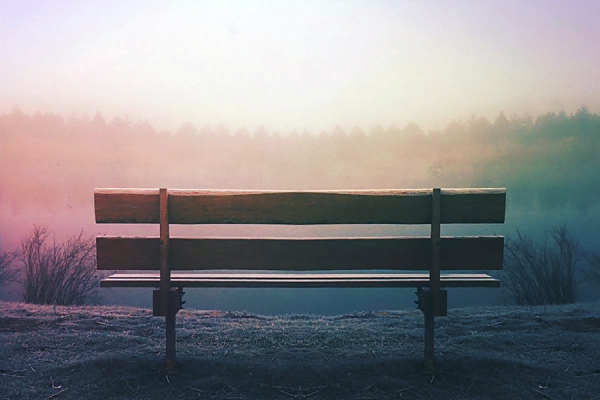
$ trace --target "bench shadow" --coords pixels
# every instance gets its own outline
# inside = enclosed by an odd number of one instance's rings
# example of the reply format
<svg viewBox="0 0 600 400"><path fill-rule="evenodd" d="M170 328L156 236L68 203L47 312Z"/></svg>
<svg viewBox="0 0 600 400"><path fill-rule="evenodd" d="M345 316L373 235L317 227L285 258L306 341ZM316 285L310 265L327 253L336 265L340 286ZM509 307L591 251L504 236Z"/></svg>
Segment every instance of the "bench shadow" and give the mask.
<svg viewBox="0 0 600 400"><path fill-rule="evenodd" d="M457 357L442 360L434 374L425 372L420 359L412 357L395 360L354 360L319 362L269 359L235 358L202 358L180 357L176 369L167 374L162 368L162 359L158 357L130 357L119 355L119 357L93 358L56 370L56 376L68 376L72 379L74 373L78 375L76 379L84 394L87 389L94 395L90 398L125 397L169 398L175 390L183 398L355 398L363 397L380 398L398 398L400 393L414 399L424 395L464 396L466 389L472 395L493 398L497 396L499 387L503 387L504 395L527 383L520 378L525 374L530 377L547 374L543 369L512 360L504 359Z"/></svg>

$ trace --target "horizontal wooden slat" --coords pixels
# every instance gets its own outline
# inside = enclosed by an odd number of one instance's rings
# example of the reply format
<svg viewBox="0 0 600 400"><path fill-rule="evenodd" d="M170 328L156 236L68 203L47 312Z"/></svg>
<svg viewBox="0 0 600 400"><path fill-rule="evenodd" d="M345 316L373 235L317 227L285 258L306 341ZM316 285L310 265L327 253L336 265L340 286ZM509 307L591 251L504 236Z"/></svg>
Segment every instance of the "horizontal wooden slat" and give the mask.
<svg viewBox="0 0 600 400"><path fill-rule="evenodd" d="M137 189L133 190L117 189L95 189L94 194L95 214L97 223L159 223L159 189Z"/></svg>
<svg viewBox="0 0 600 400"><path fill-rule="evenodd" d="M172 274L179 279L196 279L225 280L230 279L234 280L247 279L267 280L272 279L276 280L283 279L319 279L324 280L328 279L332 280L341 279L373 279L377 280L388 279L418 279L430 277L428 273L404 273L400 274L396 273L209 273L204 272L200 273L176 273ZM159 279L160 274L156 273L117 273L105 278L111 280L117 279L124 280L132 279L143 280L152 280ZM440 275L447 279L476 279L491 278L489 274L475 273L468 273L464 274L448 274Z"/></svg>
<svg viewBox="0 0 600 400"><path fill-rule="evenodd" d="M430 237L385 237L381 238L300 238L296 239L252 238L170 238L170 264L172 270L337 270L378 269L405 269L409 270L430 269ZM502 268L504 239L500 236L478 236L474 237L443 237L441 241L441 270L494 270ZM97 237L98 270L159 270L159 238L150 238Z"/></svg>
<svg viewBox="0 0 600 400"><path fill-rule="evenodd" d="M429 274L423 274L172 274L171 281L173 287L227 287L250 288L307 288L330 287L346 287L350 288L363 287L427 287L429 283ZM101 287L157 287L160 282L159 274L115 274L101 281ZM441 287L499 287L499 281L486 274L452 274L441 276Z"/></svg>
<svg viewBox="0 0 600 400"><path fill-rule="evenodd" d="M185 190L169 189L169 222L175 224L289 224L296 225L319 224L426 224L431 222L431 189L401 190L296 191L235 191L213 190ZM506 195L506 189L443 189L441 199L441 223L504 223ZM94 193L96 222L101 223L158 223L158 189L96 189Z"/></svg>

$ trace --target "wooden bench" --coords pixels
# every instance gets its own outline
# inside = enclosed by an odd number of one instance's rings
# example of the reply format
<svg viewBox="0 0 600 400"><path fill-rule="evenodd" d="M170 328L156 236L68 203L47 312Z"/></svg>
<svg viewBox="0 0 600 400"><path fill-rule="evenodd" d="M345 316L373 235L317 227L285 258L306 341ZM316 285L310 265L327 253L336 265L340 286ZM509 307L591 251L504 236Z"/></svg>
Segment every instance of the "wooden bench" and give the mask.
<svg viewBox="0 0 600 400"><path fill-rule="evenodd" d="M347 288L408 287L417 289L417 303L425 318L425 367L434 368L434 316L447 316L447 287L499 287L499 281L486 274L476 273L440 274L452 270L471 271L502 270L504 240L502 236L482 236L440 237L441 224L503 223L505 216L506 189L436 189L411 190L285 191L168 190L164 189L96 189L94 194L96 223L160 224L160 237L96 237L98 270L148 270L161 272L114 274L101 281L101 287L154 287L153 300L154 315L166 317L166 368L175 367L175 316L182 305L183 287L288 288L342 287ZM427 224L431 226L431 235L426 237L292 238L169 238L169 224L274 224L297 225L346 224ZM170 273L179 270L213 271L221 270L269 271L278 273ZM369 273L369 270L425 270L425 273ZM340 273L344 270L364 270L364 273ZM311 273L307 271L331 271L327 273Z"/></svg>

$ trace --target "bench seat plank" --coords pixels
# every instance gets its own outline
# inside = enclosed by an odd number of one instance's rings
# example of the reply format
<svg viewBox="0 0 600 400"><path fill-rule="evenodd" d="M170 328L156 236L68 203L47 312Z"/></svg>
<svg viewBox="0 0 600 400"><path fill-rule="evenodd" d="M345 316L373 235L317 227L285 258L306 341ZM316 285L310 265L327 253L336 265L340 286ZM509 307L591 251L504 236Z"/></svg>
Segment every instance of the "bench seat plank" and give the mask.
<svg viewBox="0 0 600 400"><path fill-rule="evenodd" d="M431 263L431 240L427 237L379 237L363 238L350 237L346 238L171 238L169 242L170 264L172 270L285 270L289 271L314 270L428 270ZM504 238L500 236L466 236L462 237L441 237L441 270L502 270L504 245ZM109 237L96 238L98 254L98 270L159 270L160 238L144 237Z"/></svg>
<svg viewBox="0 0 600 400"><path fill-rule="evenodd" d="M257 288L296 288L345 287L350 288L367 287L429 287L429 274L203 274L183 274L173 273L171 277L171 287ZM101 281L101 287L157 287L161 284L159 274L114 274ZM448 274L440 276L440 287L499 287L499 281L486 274Z"/></svg>

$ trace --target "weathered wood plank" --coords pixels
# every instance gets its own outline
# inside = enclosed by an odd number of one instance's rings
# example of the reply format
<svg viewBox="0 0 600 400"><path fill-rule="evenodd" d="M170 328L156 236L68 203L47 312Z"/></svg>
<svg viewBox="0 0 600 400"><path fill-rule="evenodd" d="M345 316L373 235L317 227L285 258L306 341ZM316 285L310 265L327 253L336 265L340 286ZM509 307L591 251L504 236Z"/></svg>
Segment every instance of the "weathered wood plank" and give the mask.
<svg viewBox="0 0 600 400"><path fill-rule="evenodd" d="M425 273L339 273L301 273L299 274L293 273L203 273L173 273L171 276L177 279L211 279L224 280L231 279L235 280L254 279L262 280L275 279L318 279L322 280L331 279L375 279L379 280L388 279L424 279L430 276ZM157 273L114 273L105 279L116 280L124 279L155 280L161 276ZM464 274L442 274L440 279L492 279L491 275L478 273L468 273Z"/></svg>
<svg viewBox="0 0 600 400"><path fill-rule="evenodd" d="M297 239L263 238L171 238L170 243L170 260L171 270L326 270L387 269L429 270L431 262L431 240L427 237L387 237L381 238L301 238ZM441 270L496 270L502 268L504 239L500 236L478 236L474 237L445 237L440 240ZM159 238L150 238L97 237L97 264L99 270L159 270Z"/></svg>
<svg viewBox="0 0 600 400"><path fill-rule="evenodd" d="M172 274L172 286L177 287L266 288L322 288L336 287L340 288L412 287L427 287L429 283L429 274L392 274L386 274L386 277L365 279L359 278L360 274L343 274L331 275L327 278L318 278L313 275L297 274L277 274L277 278L259 278L254 274L235 274L227 276L223 276L212 274ZM440 286L445 287L499 287L499 281L485 274L441 275ZM156 287L160 284L158 275L151 276L147 275L135 277L130 274L117 274L101 281L101 287Z"/></svg>
<svg viewBox="0 0 600 400"><path fill-rule="evenodd" d="M94 200L96 220L97 223L159 223L159 189L137 189L133 190L119 189L95 189L94 194Z"/></svg>
<svg viewBox="0 0 600 400"><path fill-rule="evenodd" d="M295 225L318 224L427 224L431 222L431 189L399 190L296 191L231 191L209 190L185 190L169 189L169 222L176 224L288 224ZM442 223L504 223L506 193L505 189L442 189L441 194L441 205ZM159 223L158 189L96 189L94 194L96 219L98 223Z"/></svg>

